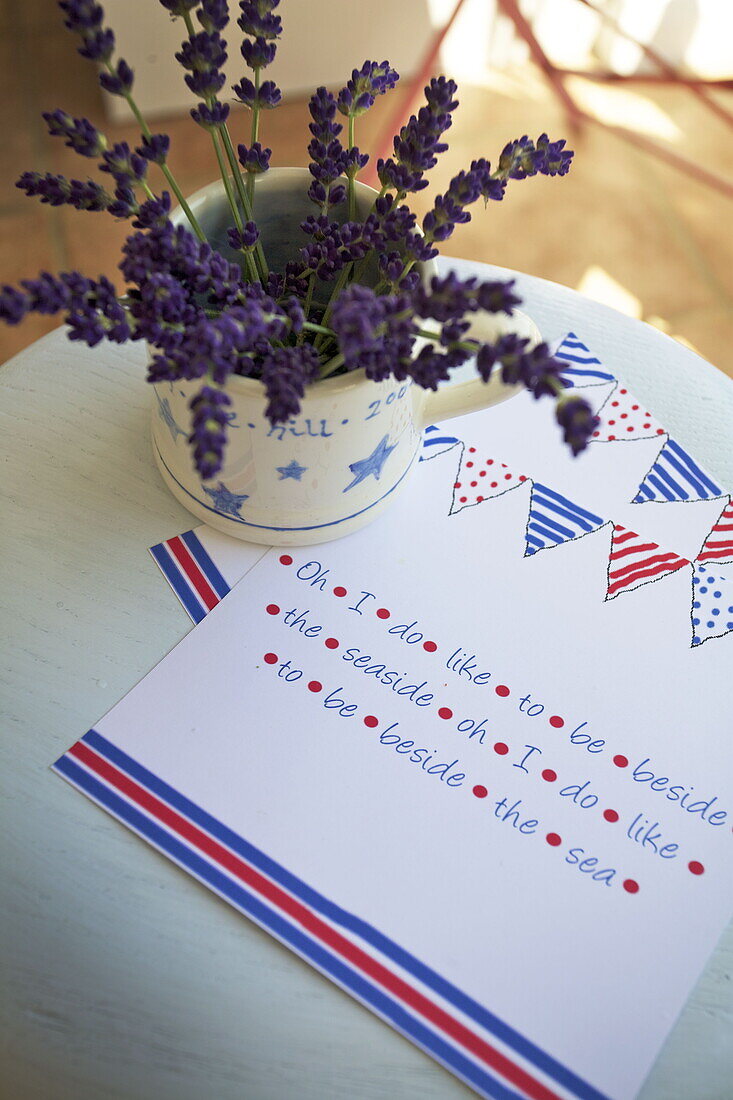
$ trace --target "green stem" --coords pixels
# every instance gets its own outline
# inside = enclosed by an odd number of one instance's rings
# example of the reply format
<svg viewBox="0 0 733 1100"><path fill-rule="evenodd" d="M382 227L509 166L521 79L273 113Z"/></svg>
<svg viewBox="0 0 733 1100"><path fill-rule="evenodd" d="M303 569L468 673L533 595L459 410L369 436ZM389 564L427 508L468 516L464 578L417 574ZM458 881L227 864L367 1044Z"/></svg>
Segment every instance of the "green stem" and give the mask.
<svg viewBox="0 0 733 1100"><path fill-rule="evenodd" d="M335 338L335 332L331 329L313 322L304 321L303 325L303 329L330 336Z"/></svg>
<svg viewBox="0 0 733 1100"><path fill-rule="evenodd" d="M166 163L160 165L161 170L194 232L200 241L206 241L206 237ZM135 101L130 93L126 92L124 96L144 136L150 138L152 134ZM113 66L107 60L106 67L111 74L116 75Z"/></svg>
<svg viewBox="0 0 733 1100"><path fill-rule="evenodd" d="M222 124L219 128L227 158L231 167L232 173L245 216L248 221L254 221L253 208L249 198L233 146L229 132L226 124ZM255 249L256 264L259 272L259 278L263 281L267 279L269 270L261 243L258 239Z"/></svg>
<svg viewBox="0 0 733 1100"><path fill-rule="evenodd" d="M310 311L312 298L315 284L315 273L312 273L309 278L308 286L305 300L303 308L304 316L307 320ZM305 336L305 326L304 326L298 336L297 343L299 345L303 343Z"/></svg>
<svg viewBox="0 0 733 1100"><path fill-rule="evenodd" d="M236 196L232 187L227 165L223 156L217 135L212 131L211 137L220 172L227 197L237 229L241 232L243 228L243 224L237 203ZM251 252L241 248L250 281L257 282L259 278L256 264Z"/></svg>
<svg viewBox="0 0 733 1100"><path fill-rule="evenodd" d="M327 377L332 374L342 366L345 360L343 354L339 354L334 357L322 367L319 373L319 380Z"/></svg>
<svg viewBox="0 0 733 1100"><path fill-rule="evenodd" d="M259 119L260 109L258 103L258 98L260 86L260 70L258 67L255 71L255 104L252 109L251 134L251 145L258 141L259 127ZM247 181L247 193L251 203L253 201L254 185L254 177L250 176Z"/></svg>
<svg viewBox="0 0 733 1100"><path fill-rule="evenodd" d="M352 222L355 218L356 205L355 192L355 179L351 174L348 178L348 220ZM354 145L355 119L353 115L349 113L348 120L348 146L350 150Z"/></svg>

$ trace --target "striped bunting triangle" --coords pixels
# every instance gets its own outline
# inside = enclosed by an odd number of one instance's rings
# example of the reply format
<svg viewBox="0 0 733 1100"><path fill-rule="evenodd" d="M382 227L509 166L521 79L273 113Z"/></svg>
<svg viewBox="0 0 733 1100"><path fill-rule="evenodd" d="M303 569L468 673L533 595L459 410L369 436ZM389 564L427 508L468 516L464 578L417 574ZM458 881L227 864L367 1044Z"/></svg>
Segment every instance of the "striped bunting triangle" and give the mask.
<svg viewBox="0 0 733 1100"><path fill-rule="evenodd" d="M425 428L419 462L427 461L449 450L460 442L457 438L445 433L437 425L432 425Z"/></svg>
<svg viewBox="0 0 733 1100"><path fill-rule="evenodd" d="M651 583L692 563L673 552L664 552L657 543L645 540L636 533L620 525L614 525L609 560L608 574L607 601L625 591L629 591L647 583Z"/></svg>
<svg viewBox="0 0 733 1100"><path fill-rule="evenodd" d="M604 368L601 363L578 338L574 332L570 332L564 339L555 353L554 357L568 364L563 370L561 376L569 388L594 385L615 380L613 375Z"/></svg>
<svg viewBox="0 0 733 1100"><path fill-rule="evenodd" d="M733 630L733 567L728 566L696 564L693 575L692 631L692 646L700 645L711 637L720 637Z"/></svg>
<svg viewBox="0 0 733 1100"><path fill-rule="evenodd" d="M529 556L545 548L558 545L578 538L599 529L606 521L600 517L582 508L567 498L543 485L535 482L532 489L525 540L525 556Z"/></svg>
<svg viewBox="0 0 733 1100"><path fill-rule="evenodd" d="M674 439L668 438L653 465L642 482L632 503L643 503L649 501L686 501L711 499L722 495L723 490L715 482Z"/></svg>
<svg viewBox="0 0 733 1100"><path fill-rule="evenodd" d="M511 471L507 465L491 457L483 457L478 448L472 445L463 445L458 472L453 488L453 500L449 514L455 514L466 508L499 496L518 487L529 479L524 475L517 475Z"/></svg>
<svg viewBox="0 0 733 1100"><path fill-rule="evenodd" d="M701 550L695 559L696 563L717 562L733 562L733 501L729 496L722 512L705 541Z"/></svg>

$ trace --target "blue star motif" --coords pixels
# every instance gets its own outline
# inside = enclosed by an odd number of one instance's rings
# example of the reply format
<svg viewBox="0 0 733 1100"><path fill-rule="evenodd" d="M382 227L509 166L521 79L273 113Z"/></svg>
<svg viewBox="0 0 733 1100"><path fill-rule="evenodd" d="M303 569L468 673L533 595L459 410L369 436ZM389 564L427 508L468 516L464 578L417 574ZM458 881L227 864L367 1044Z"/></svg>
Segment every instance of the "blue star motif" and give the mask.
<svg viewBox="0 0 733 1100"><path fill-rule="evenodd" d="M248 494L236 494L232 492L220 481L216 488L208 488L204 487L204 490L211 499L216 510L226 515L231 515L241 519L240 509L242 505L248 498Z"/></svg>
<svg viewBox="0 0 733 1100"><path fill-rule="evenodd" d="M187 436L187 434L177 423L171 411L169 399L160 397L157 390L155 390L156 397L158 404L158 412L160 419L164 421L170 431L173 441L176 442L179 435Z"/></svg>
<svg viewBox="0 0 733 1100"><path fill-rule="evenodd" d="M300 481L304 472L308 469L300 465L296 460L292 460L287 466L281 467L277 467L276 469L280 476L279 480L284 480L290 478Z"/></svg>
<svg viewBox="0 0 733 1100"><path fill-rule="evenodd" d="M392 451L396 448L397 444L388 445L388 436L385 435L372 453L365 458L349 465L349 469L354 475L354 479L343 491L347 491L363 481L367 476L372 475L379 480L384 465Z"/></svg>

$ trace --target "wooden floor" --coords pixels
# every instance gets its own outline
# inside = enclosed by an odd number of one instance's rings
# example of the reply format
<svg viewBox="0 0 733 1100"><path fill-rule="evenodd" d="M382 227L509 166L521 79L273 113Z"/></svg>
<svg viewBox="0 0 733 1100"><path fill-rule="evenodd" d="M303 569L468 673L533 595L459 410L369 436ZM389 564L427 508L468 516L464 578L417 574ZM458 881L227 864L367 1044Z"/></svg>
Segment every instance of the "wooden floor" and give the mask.
<svg viewBox="0 0 733 1100"><path fill-rule="evenodd" d="M594 125L573 141L577 156L571 174L563 180L539 178L513 183L503 204L478 205L472 222L458 230L443 252L498 263L568 285L645 320L685 342L733 377L733 201L634 150ZM138 141L134 126L107 125L93 67L76 55L72 37L61 28L53 4L0 2L0 100L4 105L0 166L0 283L11 283L42 270L72 270L114 276L127 226L106 216L42 206L16 189L13 183L22 170L56 171L84 176L92 165L47 136L40 112L58 107L90 118L114 140ZM494 160L505 142L524 133L564 135L567 123L537 74L529 69L488 78L484 86L462 86L460 107L449 135L451 147L431 176L435 188L442 188L453 174L480 154ZM615 92L580 81L576 89L602 118L638 125L654 136L666 135L671 147L733 180L733 133L680 90L651 90L640 84ZM172 134L171 165L186 193L214 178L208 136L186 116L157 121L153 127ZM290 101L265 117L262 137L273 149L273 165L306 165L307 111L303 101ZM0 324L0 363L56 325L55 319L32 317L15 329ZM358 141L366 151L391 104L380 103L358 126ZM238 140L246 140L246 118L234 113L232 126ZM414 205L425 209L435 189L431 186ZM733 111L733 95L720 99Z"/></svg>

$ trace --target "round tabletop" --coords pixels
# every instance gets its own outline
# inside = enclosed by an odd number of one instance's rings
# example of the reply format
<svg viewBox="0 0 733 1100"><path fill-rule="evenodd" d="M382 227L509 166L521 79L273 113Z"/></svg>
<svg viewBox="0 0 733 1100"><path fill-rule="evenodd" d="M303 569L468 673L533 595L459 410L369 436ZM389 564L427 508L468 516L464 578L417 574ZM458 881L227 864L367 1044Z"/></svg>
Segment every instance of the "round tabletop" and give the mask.
<svg viewBox="0 0 733 1100"><path fill-rule="evenodd" d="M150 393L145 384L142 345L86 347L70 343L59 329L24 351L0 370L3 464L0 599L3 630L1 671L3 725L0 756L3 784L1 1005L4 1052L0 1061L0 1092L17 1100L201 1100L226 1100L460 1097L472 1093L404 1039L69 787L48 766L143 676L190 628L189 620L160 577L146 548L193 525L192 518L166 490L153 464L148 434ZM573 329L613 373L623 377L676 438L725 485L733 486L733 383L690 351L649 327L562 287L529 276L515 275L525 308L549 341ZM733 933L730 929L710 961L641 1094L643 1100L721 1100L730 1096ZM455 260L458 273L504 278L516 273Z"/></svg>

